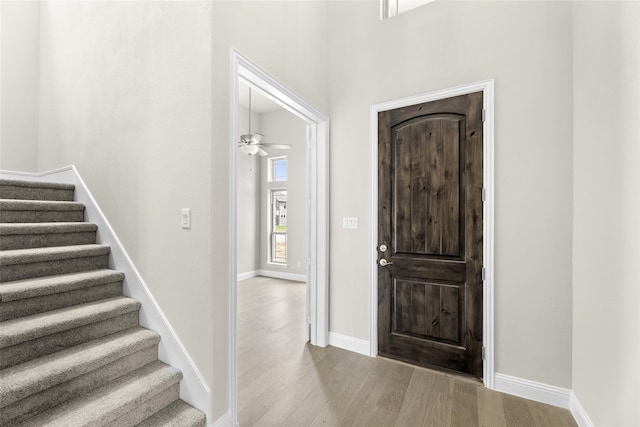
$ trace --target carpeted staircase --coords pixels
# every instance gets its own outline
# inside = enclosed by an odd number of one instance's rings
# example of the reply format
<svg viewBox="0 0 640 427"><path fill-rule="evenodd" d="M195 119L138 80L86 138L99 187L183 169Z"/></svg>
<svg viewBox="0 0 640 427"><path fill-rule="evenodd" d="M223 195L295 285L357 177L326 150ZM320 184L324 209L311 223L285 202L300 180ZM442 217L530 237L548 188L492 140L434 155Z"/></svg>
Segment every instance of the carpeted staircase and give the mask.
<svg viewBox="0 0 640 427"><path fill-rule="evenodd" d="M84 222L84 205L74 202L74 185L0 180L0 425L51 426L205 426L205 415L179 399L181 372L157 360L160 335L138 324L139 301L121 295L124 274L108 269L110 248L96 243L97 226Z"/></svg>

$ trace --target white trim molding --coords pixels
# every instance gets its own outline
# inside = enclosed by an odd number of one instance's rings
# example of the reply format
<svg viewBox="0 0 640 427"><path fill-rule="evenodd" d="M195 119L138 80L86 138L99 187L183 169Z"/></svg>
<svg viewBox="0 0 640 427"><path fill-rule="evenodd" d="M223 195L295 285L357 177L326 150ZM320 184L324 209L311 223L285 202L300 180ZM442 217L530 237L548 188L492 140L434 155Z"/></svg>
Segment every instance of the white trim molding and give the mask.
<svg viewBox="0 0 640 427"><path fill-rule="evenodd" d="M582 405L573 391L570 391L570 404L569 409L577 423L579 427L594 427L594 424L591 420L586 411Z"/></svg>
<svg viewBox="0 0 640 427"><path fill-rule="evenodd" d="M180 370L184 376L180 386L180 398L205 413L208 420L211 420L210 391L202 375L191 358L140 274L105 216L74 166L70 166L43 173L27 173L0 171L0 178L36 181L50 181L75 185L75 200L85 205L85 220L94 223L99 227L99 236L100 243L110 246L109 267L124 273L123 294L136 299L141 302L143 308L139 315L139 323L143 326L159 333L162 338L159 344L158 355L160 360Z"/></svg>
<svg viewBox="0 0 640 427"><path fill-rule="evenodd" d="M266 96L307 123L308 160L307 175L307 206L306 223L308 232L307 247L308 264L306 277L308 314L310 321L310 344L324 347L328 345L329 301L328 285L329 273L329 117L286 87L234 49L231 49L230 73L229 138L229 215L230 219L229 242L229 270L231 279L229 285L230 324L229 339L229 397L232 422L237 423L237 225L237 166L236 162L238 134L238 87L241 82L259 90Z"/></svg>
<svg viewBox="0 0 640 427"><path fill-rule="evenodd" d="M333 332L329 332L329 345L350 351L364 355L369 356L370 354L370 342L367 340L360 339L337 333Z"/></svg>
<svg viewBox="0 0 640 427"><path fill-rule="evenodd" d="M494 390L516 396L559 407L569 409L572 391L567 389L530 380L499 373L495 373Z"/></svg>
<svg viewBox="0 0 640 427"><path fill-rule="evenodd" d="M242 273L238 273L237 276L237 281L239 282L245 280L250 279L259 275L259 274L258 270L252 270L254 271L250 271Z"/></svg>
<svg viewBox="0 0 640 427"><path fill-rule="evenodd" d="M569 410L579 427L593 427L594 425L587 413L572 390L530 380L499 373L495 373L494 384L494 390L516 396L543 403L563 408Z"/></svg>
<svg viewBox="0 0 640 427"><path fill-rule="evenodd" d="M210 427L234 427L230 412L228 411L212 423L208 425L210 425Z"/></svg>
<svg viewBox="0 0 640 427"><path fill-rule="evenodd" d="M257 276L261 276L294 281L301 282L305 282L308 280L304 274L298 274L290 273L285 271L269 270L264 270L262 269L257 271Z"/></svg>
<svg viewBox="0 0 640 427"><path fill-rule="evenodd" d="M485 349L485 358L483 364L483 382L488 389L494 389L494 225L494 85L494 81L491 79L478 82L375 104L370 107L370 263L370 347L369 354L374 357L378 353L377 330L377 311L378 305L377 284L377 249L378 239L377 235L378 219L378 113L384 111L471 93L482 91L485 116L483 127L483 181L486 197L483 207L483 262L486 272L484 283L483 316L483 345Z"/></svg>

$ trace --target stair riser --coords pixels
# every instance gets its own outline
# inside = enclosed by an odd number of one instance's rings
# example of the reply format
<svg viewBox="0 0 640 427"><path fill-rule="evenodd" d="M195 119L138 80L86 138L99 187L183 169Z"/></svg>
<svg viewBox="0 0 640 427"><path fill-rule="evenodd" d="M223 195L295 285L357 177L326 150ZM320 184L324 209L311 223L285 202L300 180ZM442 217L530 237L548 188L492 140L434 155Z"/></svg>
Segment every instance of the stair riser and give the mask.
<svg viewBox="0 0 640 427"><path fill-rule="evenodd" d="M138 325L138 311L134 311L113 318L83 326L62 332L23 342L0 350L0 369L2 369L68 348L130 328Z"/></svg>
<svg viewBox="0 0 640 427"><path fill-rule="evenodd" d="M161 411L146 419L136 427L157 427L162 426L167 427L171 426L190 427L206 427L206 419L205 415L188 404L181 400L177 400L161 410Z"/></svg>
<svg viewBox="0 0 640 427"><path fill-rule="evenodd" d="M5 282L47 276L108 268L108 254L103 255L78 258L62 259L37 262L32 262L21 264L15 264L3 266L0 275L0 282Z"/></svg>
<svg viewBox="0 0 640 427"><path fill-rule="evenodd" d="M109 364L76 378L27 397L3 408L0 412L0 426L18 423L67 401L91 391L146 365L157 360L158 345L153 345L121 358Z"/></svg>
<svg viewBox="0 0 640 427"><path fill-rule="evenodd" d="M35 248L65 246L92 244L96 243L96 232L74 232L72 233L63 233L31 234L0 235L0 250L9 250Z"/></svg>
<svg viewBox="0 0 640 427"><path fill-rule="evenodd" d="M84 211L77 210L65 211L36 211L26 210L22 211L18 210L2 210L0 213L0 222L5 223L31 223L54 222L84 222Z"/></svg>
<svg viewBox="0 0 640 427"><path fill-rule="evenodd" d="M66 292L14 301L0 303L0 321L8 320L45 312L75 305L91 302L122 295L122 281L103 285Z"/></svg>
<svg viewBox="0 0 640 427"><path fill-rule="evenodd" d="M108 421L105 425L112 425L120 427L132 427L137 425L147 418L159 411L179 398L179 383L176 383L152 397L124 415L112 421Z"/></svg>
<svg viewBox="0 0 640 427"><path fill-rule="evenodd" d="M74 201L74 190L70 189L58 189L48 188L28 187L9 185L0 185L0 199L7 199L37 200L58 201Z"/></svg>

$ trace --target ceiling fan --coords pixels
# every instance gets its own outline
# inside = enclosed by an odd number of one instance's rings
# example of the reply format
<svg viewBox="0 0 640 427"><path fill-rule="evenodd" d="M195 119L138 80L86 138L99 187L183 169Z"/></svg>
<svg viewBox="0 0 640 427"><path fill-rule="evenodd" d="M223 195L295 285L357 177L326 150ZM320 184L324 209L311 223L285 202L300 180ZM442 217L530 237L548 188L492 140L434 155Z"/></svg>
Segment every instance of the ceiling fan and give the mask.
<svg viewBox="0 0 640 427"><path fill-rule="evenodd" d="M250 156L256 154L260 156L265 156L268 154L263 148L270 148L289 149L292 147L287 144L263 143L264 135L257 133L251 133L251 89L249 86L249 133L247 134L241 135L238 147L246 154Z"/></svg>

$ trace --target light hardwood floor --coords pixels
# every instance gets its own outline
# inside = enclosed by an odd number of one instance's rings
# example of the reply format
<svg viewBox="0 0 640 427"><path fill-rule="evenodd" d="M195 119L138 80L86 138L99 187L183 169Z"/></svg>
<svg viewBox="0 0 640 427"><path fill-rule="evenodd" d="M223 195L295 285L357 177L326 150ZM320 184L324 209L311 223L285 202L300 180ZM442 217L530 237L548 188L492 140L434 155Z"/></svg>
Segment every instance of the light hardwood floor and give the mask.
<svg viewBox="0 0 640 427"><path fill-rule="evenodd" d="M260 277L238 283L238 356L239 420L240 426L408 426L576 426L570 411L488 390L478 382L382 358L372 358L333 347L319 348L305 343L305 285L300 283Z"/></svg>

